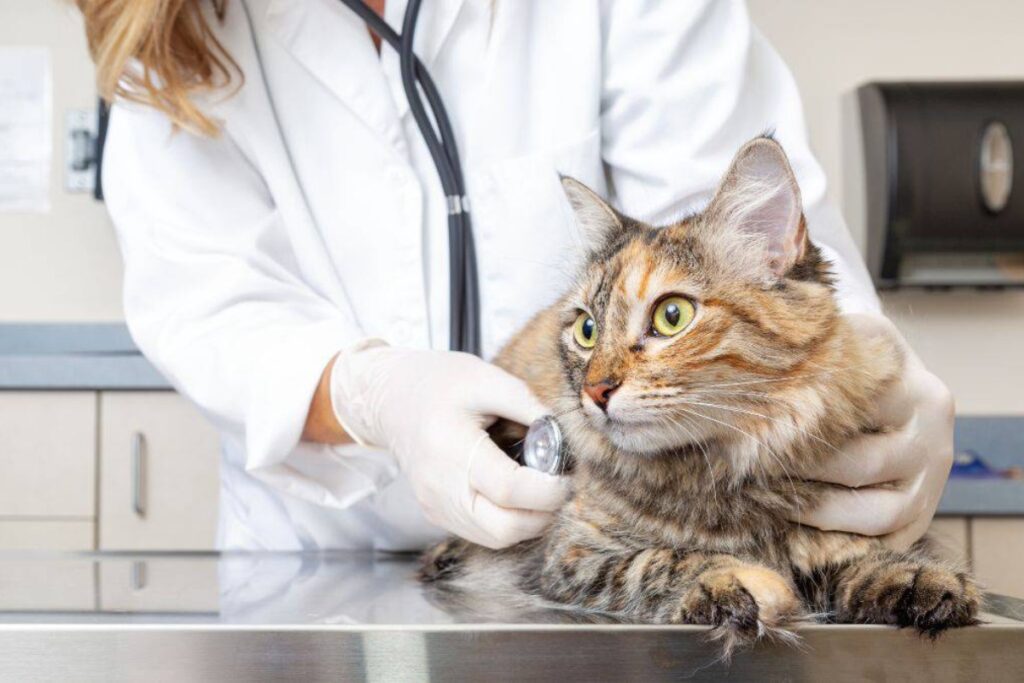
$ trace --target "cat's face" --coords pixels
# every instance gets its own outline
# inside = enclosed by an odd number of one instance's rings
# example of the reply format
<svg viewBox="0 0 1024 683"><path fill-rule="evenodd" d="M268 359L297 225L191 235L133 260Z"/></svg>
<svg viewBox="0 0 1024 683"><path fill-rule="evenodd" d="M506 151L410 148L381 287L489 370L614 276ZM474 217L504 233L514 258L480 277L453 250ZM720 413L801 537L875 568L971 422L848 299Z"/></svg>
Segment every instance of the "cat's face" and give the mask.
<svg viewBox="0 0 1024 683"><path fill-rule="evenodd" d="M561 346L567 402L578 401L584 430L628 453L649 454L749 433L752 421L785 420L773 404L783 393L800 390L791 379L810 371L815 344L828 334L836 316L829 280L816 249L807 241L798 190L782 149L773 140L757 139L742 149L707 212L659 230L620 216L580 184L567 179L566 188L581 224L596 236L596 248L575 289L563 300Z"/></svg>

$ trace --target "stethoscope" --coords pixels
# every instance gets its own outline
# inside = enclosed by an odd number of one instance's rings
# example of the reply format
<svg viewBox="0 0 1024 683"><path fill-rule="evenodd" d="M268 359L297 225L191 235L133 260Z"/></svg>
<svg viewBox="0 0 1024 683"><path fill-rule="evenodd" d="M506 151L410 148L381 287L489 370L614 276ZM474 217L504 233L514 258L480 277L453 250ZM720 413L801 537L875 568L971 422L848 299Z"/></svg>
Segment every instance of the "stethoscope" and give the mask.
<svg viewBox="0 0 1024 683"><path fill-rule="evenodd" d="M521 453L518 454L522 464L549 474L561 474L566 470L567 458L561 431L553 416L544 416L534 421L530 426L524 440Z"/></svg>
<svg viewBox="0 0 1024 683"><path fill-rule="evenodd" d="M479 299L476 260L470 213L458 151L449 117L434 83L425 67L411 50L422 0L409 0L404 15L401 35L397 34L381 17L362 0L341 0L365 22L371 30L398 52L402 84L415 120L435 166L446 196L448 214L450 273L450 349L480 355ZM560 474L565 468L565 457L561 432L553 416L539 418L530 426L519 456L524 465L551 474ZM416 84L422 89L437 127L435 132Z"/></svg>
<svg viewBox="0 0 1024 683"><path fill-rule="evenodd" d="M479 308L476 264L469 210L458 153L450 121L437 89L425 67L412 53L412 43L421 0L409 0L404 17L402 36L397 35L363 0L341 0L344 4L365 21L370 29L399 52L402 81L412 111L439 175L446 196L448 209L451 298L451 349L480 354ZM559 425L552 416L545 416L532 423L521 446L513 456L523 464L550 474L561 474L566 468L568 459ZM438 128L439 140L428 118L416 87L417 81L424 91ZM267 93L273 92L267 83L262 56L257 43L256 56ZM241 2L251 33L256 34L247 3ZM273 114L279 128L280 121L272 95L270 101Z"/></svg>
<svg viewBox="0 0 1024 683"><path fill-rule="evenodd" d="M363 19L371 30L398 52L402 83L412 113L435 166L446 196L449 232L450 326L450 349L479 355L481 351L480 336L478 278L469 203L467 198L459 155L449 117L434 83L425 67L413 53L412 46L422 0L409 0L405 11L401 35L397 34L381 17L362 0L342 0L342 2ZM421 87L437 126L435 132L416 84Z"/></svg>

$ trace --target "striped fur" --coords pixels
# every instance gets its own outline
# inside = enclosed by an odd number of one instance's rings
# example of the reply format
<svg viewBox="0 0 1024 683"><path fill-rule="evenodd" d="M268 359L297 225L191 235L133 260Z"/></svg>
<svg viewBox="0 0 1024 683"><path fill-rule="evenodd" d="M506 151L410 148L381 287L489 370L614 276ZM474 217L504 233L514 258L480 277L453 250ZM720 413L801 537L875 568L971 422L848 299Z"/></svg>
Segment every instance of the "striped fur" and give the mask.
<svg viewBox="0 0 1024 683"><path fill-rule="evenodd" d="M909 625L933 635L945 628L974 623L980 594L969 576L941 564L921 547L903 554L888 550L877 539L817 530L791 522L823 494L822 485L798 478L802 468L836 456L836 445L873 428L870 408L875 396L899 374L902 359L891 339L859 337L837 312L829 273L799 214L799 191L782 149L771 139L757 139L742 149L707 211L658 229L619 215L582 186L566 181L571 202L590 234L599 236L573 290L540 314L500 353L495 362L524 379L558 416L571 450L573 495L542 539L494 552L455 539L432 549L424 556L423 577L451 594L522 597L648 622L710 624L728 651L769 635L786 636L786 627L814 612L837 621ZM696 317L684 332L669 338L650 333L652 309L669 294L686 296L696 303ZM573 338L572 325L582 310L594 317L598 330L595 348L585 350ZM585 397L585 384L618 384L605 412Z"/></svg>

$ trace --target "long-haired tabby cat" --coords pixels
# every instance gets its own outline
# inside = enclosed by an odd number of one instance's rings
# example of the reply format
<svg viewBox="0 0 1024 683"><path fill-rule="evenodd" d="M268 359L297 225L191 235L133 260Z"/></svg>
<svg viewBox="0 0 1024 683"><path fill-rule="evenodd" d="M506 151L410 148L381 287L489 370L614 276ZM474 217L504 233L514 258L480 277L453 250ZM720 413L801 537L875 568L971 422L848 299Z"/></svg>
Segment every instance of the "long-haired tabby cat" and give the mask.
<svg viewBox="0 0 1024 683"><path fill-rule="evenodd" d="M578 182L562 181L577 218L595 245L574 287L554 305L538 314L498 356L496 363L525 380L558 417L571 450L573 494L542 538L496 552L453 538L424 555L422 578L444 588L494 595L511 587L542 600L647 622L709 624L730 650L769 634L786 635L786 626L814 612L836 621L911 626L930 634L976 622L980 592L971 578L931 557L921 544L906 553L889 550L878 539L816 529L791 521L816 501L823 485L800 480L793 474L816 460L839 457L834 445L871 428L869 405L898 375L903 358L889 337L858 335L838 313L827 265L808 238L796 180L780 144L767 137L753 140L740 150L706 211L660 230L623 216Z"/></svg>

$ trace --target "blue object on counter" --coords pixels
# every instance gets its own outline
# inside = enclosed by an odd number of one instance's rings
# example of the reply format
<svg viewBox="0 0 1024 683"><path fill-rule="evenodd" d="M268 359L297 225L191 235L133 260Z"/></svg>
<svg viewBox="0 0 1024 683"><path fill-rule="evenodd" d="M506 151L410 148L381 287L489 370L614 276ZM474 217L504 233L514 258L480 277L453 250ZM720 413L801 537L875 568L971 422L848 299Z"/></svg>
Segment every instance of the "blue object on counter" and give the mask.
<svg viewBox="0 0 1024 683"><path fill-rule="evenodd" d="M947 516L1024 516L1024 480L1014 477L1024 470L1024 416L957 416L955 428L955 444L957 456L954 467L939 504L937 514ZM973 462L971 454L980 462ZM985 471L997 473L993 476ZM983 453L983 459L976 457Z"/></svg>
<svg viewBox="0 0 1024 683"><path fill-rule="evenodd" d="M950 475L952 477L972 478L976 479L983 478L1003 478L1006 476L1004 471L995 469L989 466L974 449L969 449L964 451L956 453Z"/></svg>

